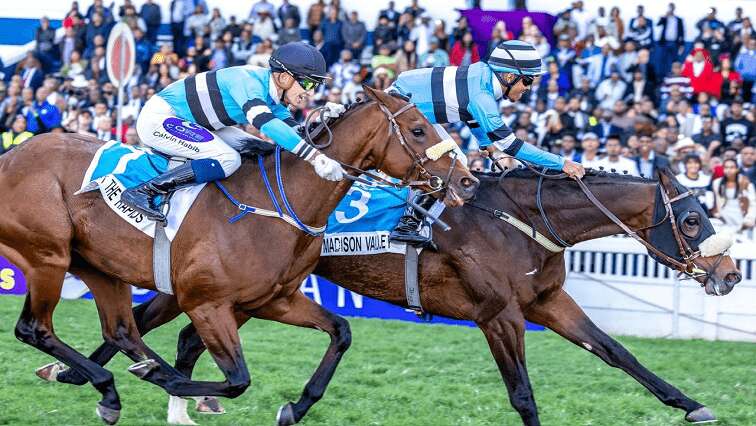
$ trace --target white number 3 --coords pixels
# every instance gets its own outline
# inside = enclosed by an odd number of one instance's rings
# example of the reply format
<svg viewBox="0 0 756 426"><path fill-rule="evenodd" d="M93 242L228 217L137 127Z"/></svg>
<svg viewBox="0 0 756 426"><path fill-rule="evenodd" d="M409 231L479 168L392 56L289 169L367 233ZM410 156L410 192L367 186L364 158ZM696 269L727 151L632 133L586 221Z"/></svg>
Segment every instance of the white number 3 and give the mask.
<svg viewBox="0 0 756 426"><path fill-rule="evenodd" d="M367 204L371 197L371 192L365 191L353 186L348 190L347 197L351 196L354 192L358 192L360 195L359 199L349 201L349 206L358 210L357 214L352 217L347 217L343 211L335 210L335 217L338 222L346 224L355 222L367 214L369 210Z"/></svg>

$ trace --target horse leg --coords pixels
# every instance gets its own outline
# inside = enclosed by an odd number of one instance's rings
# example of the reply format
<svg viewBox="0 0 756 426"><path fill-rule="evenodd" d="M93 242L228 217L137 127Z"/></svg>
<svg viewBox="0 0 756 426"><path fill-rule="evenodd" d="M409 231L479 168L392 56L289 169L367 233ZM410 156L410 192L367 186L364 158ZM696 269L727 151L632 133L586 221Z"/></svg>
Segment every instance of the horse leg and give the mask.
<svg viewBox="0 0 756 426"><path fill-rule="evenodd" d="M504 310L491 319L485 322L478 322L477 324L484 334L507 388L510 402L520 415L524 425L531 426L540 425L537 409L525 363L524 342L524 319L521 312L513 304L509 304Z"/></svg>
<svg viewBox="0 0 756 426"><path fill-rule="evenodd" d="M317 401L321 399L336 369L341 358L351 343L351 332L348 322L343 318L330 312L298 291L285 298L278 299L258 310L253 313L255 317L272 320L287 324L317 329L329 333L331 340L329 346L317 369L306 385L301 396L296 403L289 402L280 408L277 417L278 426L292 425L300 421L306 413Z"/></svg>
<svg viewBox="0 0 756 426"><path fill-rule="evenodd" d="M635 379L666 405L684 410L686 414L685 419L690 422L704 422L716 420L715 416L708 408L684 395L681 391L658 377L639 363L637 359L618 342L603 332L588 318L584 312L563 289L548 298L540 300L527 310L526 316L528 320L547 327L573 343L597 356L610 366L621 369Z"/></svg>
<svg viewBox="0 0 756 426"><path fill-rule="evenodd" d="M181 312L174 296L159 294L148 301L134 307L133 313L138 333L143 336L152 330L175 319ZM78 385L83 385L88 381L74 369L63 369L53 364L38 368L38 375L44 379ZM90 355L89 359L104 367L119 351L118 347L107 342L105 342ZM82 278L89 287L93 287L92 279L88 281ZM73 272L81 278L84 274L79 271Z"/></svg>
<svg viewBox="0 0 756 426"><path fill-rule="evenodd" d="M15 328L15 335L19 340L36 348L54 357L78 372L90 382L102 395L102 400L98 403L96 413L106 424L115 424L119 419L121 406L119 397L116 391L113 377L111 373L61 341L54 333L52 315L60 297L65 269L53 270L46 266L37 266L28 275L30 286L30 291L26 299L25 304Z"/></svg>

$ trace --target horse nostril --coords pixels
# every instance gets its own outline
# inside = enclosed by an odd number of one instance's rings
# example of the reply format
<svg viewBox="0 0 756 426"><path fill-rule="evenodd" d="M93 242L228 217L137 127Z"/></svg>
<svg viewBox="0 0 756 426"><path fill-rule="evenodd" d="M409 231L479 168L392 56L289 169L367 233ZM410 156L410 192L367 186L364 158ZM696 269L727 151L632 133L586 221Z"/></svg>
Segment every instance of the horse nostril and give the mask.
<svg viewBox="0 0 756 426"><path fill-rule="evenodd" d="M741 274L737 272L730 272L732 273L728 273L725 277L725 283L729 285L734 285L740 282L742 278Z"/></svg>
<svg viewBox="0 0 756 426"><path fill-rule="evenodd" d="M460 181L461 186L467 191L473 190L477 188L478 184L479 181L477 179L469 177L463 177Z"/></svg>

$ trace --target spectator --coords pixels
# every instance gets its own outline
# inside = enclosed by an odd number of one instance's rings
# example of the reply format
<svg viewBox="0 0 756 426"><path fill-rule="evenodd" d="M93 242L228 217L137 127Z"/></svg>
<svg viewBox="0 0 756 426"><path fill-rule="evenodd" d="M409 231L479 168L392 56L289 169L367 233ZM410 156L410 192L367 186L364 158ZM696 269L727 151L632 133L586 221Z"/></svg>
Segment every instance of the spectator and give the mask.
<svg viewBox="0 0 756 426"><path fill-rule="evenodd" d="M456 41L452 49L449 60L451 65L460 66L468 66L479 61L480 60L478 50L479 50L477 45L473 40L472 33L468 32L463 35L461 40ZM438 38L434 38L439 45L440 49L440 43L438 42Z"/></svg>
<svg viewBox="0 0 756 426"><path fill-rule="evenodd" d="M275 7L270 3L266 0L258 0L252 7L248 19L250 21L258 21L261 14L265 14L269 17L273 17L275 14Z"/></svg>
<svg viewBox="0 0 756 426"><path fill-rule="evenodd" d="M299 8L295 5L290 4L290 0L283 0L282 5L278 8L277 15L278 19L282 26L284 25L287 19L292 19L294 22L294 27L298 28L301 22L301 18Z"/></svg>
<svg viewBox="0 0 756 426"><path fill-rule="evenodd" d="M312 4L308 10L306 22L311 35L313 35L320 27L323 20L326 6L323 0L319 0Z"/></svg>
<svg viewBox="0 0 756 426"><path fill-rule="evenodd" d="M691 82L691 86L694 95L703 92L718 98L721 93L721 81L717 78L718 76L714 71L708 52L702 48L695 48L686 60L681 72L681 75L689 78Z"/></svg>
<svg viewBox="0 0 756 426"><path fill-rule="evenodd" d="M86 25L85 45L89 48L100 45L104 46L104 43L107 39L109 35L111 27L110 25L105 23L101 14L96 12L87 26ZM95 39L98 35L103 40L99 44L95 43Z"/></svg>
<svg viewBox="0 0 756 426"><path fill-rule="evenodd" d="M0 155L4 154L33 136L35 135L27 130L27 123L25 117L22 115L16 115L11 127L8 131L2 133L1 138Z"/></svg>
<svg viewBox="0 0 756 426"><path fill-rule="evenodd" d="M387 8L380 10L379 14L379 18L385 17L389 23L395 29L398 25L400 14L395 8L395 1L389 1Z"/></svg>
<svg viewBox="0 0 756 426"><path fill-rule="evenodd" d="M640 104L645 99L652 99L655 95L653 85L646 81L642 72L638 70L634 71L632 81L627 86L623 99L629 103Z"/></svg>
<svg viewBox="0 0 756 426"><path fill-rule="evenodd" d="M582 40L588 36L588 25L589 17L588 13L584 10L584 6L583 2L578 0L572 2L572 8L570 14L571 20L575 22L577 31L577 37L578 41Z"/></svg>
<svg viewBox="0 0 756 426"><path fill-rule="evenodd" d="M617 40L623 40L624 32L624 23L620 15L620 10L617 6L611 8L610 14L609 21L606 27L607 34L613 37Z"/></svg>
<svg viewBox="0 0 756 426"><path fill-rule="evenodd" d="M187 41L185 30L186 20L195 12L196 6L195 2L192 0L172 0L170 4L171 30L172 36L173 50L182 56L186 53Z"/></svg>
<svg viewBox="0 0 756 426"><path fill-rule="evenodd" d="M69 61L61 68L60 73L63 77L67 77L73 79L79 76L84 76L88 63L86 60L81 58L80 51L74 50L71 55Z"/></svg>
<svg viewBox="0 0 756 426"><path fill-rule="evenodd" d="M26 113L27 130L35 134L39 134L46 133L60 126L62 119L61 113L56 106L50 104L47 100L48 95L50 94L47 88L43 86L36 90L36 99L29 107Z"/></svg>
<svg viewBox="0 0 756 426"><path fill-rule="evenodd" d="M644 134L639 136L638 155L633 158L636 163L636 167L642 177L654 179L658 171L663 170L669 167L670 163L668 158L662 155L657 155L654 151L653 140L650 134Z"/></svg>
<svg viewBox="0 0 756 426"><path fill-rule="evenodd" d="M577 35L578 31L576 22L572 19L571 14L571 9L568 8L559 14L557 19L553 28L554 35L561 36L563 35L569 38L569 34L572 33Z"/></svg>
<svg viewBox="0 0 756 426"><path fill-rule="evenodd" d="M239 37L234 43L232 49L232 54L236 65L241 65L246 64L250 56L254 53L255 45L261 41L260 39L253 36L253 28L251 24L246 24L243 28Z"/></svg>
<svg viewBox="0 0 756 426"><path fill-rule="evenodd" d="M429 48L426 53L420 55L418 61L418 66L422 68L425 67L439 67L450 66L449 57L447 53L439 48L438 40L435 37L431 39Z"/></svg>
<svg viewBox="0 0 756 426"><path fill-rule="evenodd" d="M50 27L50 23L48 17L42 17L40 21L40 27L37 28L35 36L36 45L35 52L43 67L43 72L49 72L53 67L56 59L55 44L55 30Z"/></svg>
<svg viewBox="0 0 756 426"><path fill-rule="evenodd" d="M344 41L342 37L342 32L343 22L338 17L338 9L332 8L328 10L328 16L326 20L322 21L320 27L323 37L324 45L321 51L326 61L327 66L329 67L338 60L338 57L344 45Z"/></svg>
<svg viewBox="0 0 756 426"><path fill-rule="evenodd" d="M599 161L597 166L605 168L605 170L620 173L624 173L636 176L640 176L635 161L632 160L621 155L622 151L622 146L620 138L618 135L611 135L607 137L605 146L606 152L606 156Z"/></svg>
<svg viewBox="0 0 756 426"><path fill-rule="evenodd" d="M582 77L580 80L580 86L572 90L569 95L570 98L576 98L580 100L580 109L584 111L592 111L596 107L597 103L595 96L595 92L588 77ZM590 124L594 125L595 123Z"/></svg>
<svg viewBox="0 0 756 426"><path fill-rule="evenodd" d="M85 17L90 23L93 19L95 14L100 14L103 20L103 22L108 24L113 21L113 17L111 9L103 6L103 0L94 0L93 4L88 8Z"/></svg>
<svg viewBox="0 0 756 426"><path fill-rule="evenodd" d="M544 98L546 92L549 84L552 80L557 83L559 96L566 96L568 92L572 89L571 82L571 77L568 70L564 68L560 68L554 60L548 62L547 69L547 73L542 76L540 82L538 89L539 97Z"/></svg>
<svg viewBox="0 0 756 426"><path fill-rule="evenodd" d="M670 96L674 88L677 88L682 96L689 97L693 93L693 89L691 86L691 79L688 77L681 74L682 70L682 65L678 62L673 62L670 74L664 78L663 84L660 90L661 96L661 102L665 103L666 99Z"/></svg>
<svg viewBox="0 0 756 426"><path fill-rule="evenodd" d="M258 18L253 22L254 26L253 30L253 34L263 40L270 39L274 38L276 33L276 29L274 21L272 14L268 14L265 10L260 10L258 14Z"/></svg>
<svg viewBox="0 0 756 426"><path fill-rule="evenodd" d="M612 125L613 114L611 110L603 110L599 116L599 121L596 125L592 127L591 132L597 135L603 146L607 139L611 135L619 135L622 131L622 129L613 124Z"/></svg>
<svg viewBox="0 0 756 426"><path fill-rule="evenodd" d="M347 48L352 51L352 56L359 61L363 50L367 34L365 23L359 20L357 11L351 11L349 20L343 23L341 30L341 36Z"/></svg>
<svg viewBox="0 0 756 426"><path fill-rule="evenodd" d="M186 20L186 34L190 37L204 36L205 28L209 23L210 19L202 5L195 6L193 14L189 16Z"/></svg>
<svg viewBox="0 0 756 426"><path fill-rule="evenodd" d="M712 183L712 189L707 196L707 203L711 209L714 217L721 219L727 227L736 232L753 227L756 216L756 193L753 185L747 177L741 174L736 159L724 159L723 164L724 177L715 179Z"/></svg>
<svg viewBox="0 0 756 426"><path fill-rule="evenodd" d="M273 45L270 39L267 39L257 45L255 53L249 57L248 62L249 66L250 65L265 67L269 67L268 63L271 56L273 52Z"/></svg>
<svg viewBox="0 0 756 426"><path fill-rule="evenodd" d="M104 115L98 122L96 129L96 135L97 139L103 142L108 142L115 139L113 132L113 126L112 119L110 115Z"/></svg>
<svg viewBox="0 0 756 426"><path fill-rule="evenodd" d="M622 53L620 53L617 59L617 66L621 79L626 82L630 82L633 78L633 67L638 63L639 53L636 49L635 45L633 41L628 40L624 44Z"/></svg>
<svg viewBox="0 0 756 426"><path fill-rule="evenodd" d="M717 28L724 27L724 23L717 19L716 15L717 11L715 7L710 7L709 12L706 16L697 22L696 27L698 28L699 32L703 32L707 27L712 30L716 30Z"/></svg>
<svg viewBox="0 0 756 426"><path fill-rule="evenodd" d="M279 30L278 35L277 41L278 45L283 45L292 42L296 42L301 40L300 29L296 27L294 18L287 18L284 22L284 27Z"/></svg>
<svg viewBox="0 0 756 426"><path fill-rule="evenodd" d="M436 37L439 41L439 47L445 51L449 51L451 46L449 43L449 36L446 31L446 26L445 21L441 20L436 20L433 29L432 36Z"/></svg>
<svg viewBox="0 0 756 426"><path fill-rule="evenodd" d="M231 62L233 57L230 48L225 44L223 39L219 37L215 42L212 52L210 63L209 65L211 70L218 70L229 66Z"/></svg>
<svg viewBox="0 0 756 426"><path fill-rule="evenodd" d="M342 98L340 103L346 105L356 102L359 96L364 92L362 87L363 81L362 75L359 72L353 75L351 80L345 84L342 90Z"/></svg>
<svg viewBox="0 0 756 426"><path fill-rule="evenodd" d="M121 22L127 24L132 31L136 29L146 32L147 29L146 24L142 18L138 15L134 6L130 4L122 7Z"/></svg>
<svg viewBox="0 0 756 426"><path fill-rule="evenodd" d="M711 182L711 176L707 174L703 171L703 164L701 158L695 154L687 154L684 158L685 171L676 176L677 180L688 189L692 191L694 195L705 210L709 210L706 206L706 194Z"/></svg>
<svg viewBox="0 0 756 426"><path fill-rule="evenodd" d="M73 27L69 27L64 30L64 36L59 45L60 49L60 56L63 66L68 65L71 61L71 57L74 51L78 51L79 57L84 48L84 42L77 36Z"/></svg>
<svg viewBox="0 0 756 426"><path fill-rule="evenodd" d="M756 80L756 36L748 40L747 45L745 42L735 61L735 69L742 76L743 82L743 98L747 101L752 100L753 87Z"/></svg>
<svg viewBox="0 0 756 426"><path fill-rule="evenodd" d="M146 27L145 38L153 45L157 43L157 38L159 29L162 19L162 15L160 6L154 3L154 0L147 0L142 6L139 14L145 23Z"/></svg>
<svg viewBox="0 0 756 426"><path fill-rule="evenodd" d="M746 146L741 149L739 156L740 158L740 165L742 174L748 177L751 182L752 183L756 182L756 148L750 146Z"/></svg>
<svg viewBox="0 0 756 426"><path fill-rule="evenodd" d="M722 123L722 132L725 137L725 144L728 145L732 144L735 140L748 141L754 134L753 123L746 118L743 113L743 104L739 101L734 101L730 107L730 116L725 119Z"/></svg>
<svg viewBox="0 0 756 426"><path fill-rule="evenodd" d="M410 31L409 38L416 42L416 49L419 55L422 55L430 50L430 39L433 38L433 28L431 27L430 16L424 13L419 19L419 23L416 22ZM440 48L440 42L437 38L437 49Z"/></svg>
<svg viewBox="0 0 756 426"><path fill-rule="evenodd" d="M389 79L394 79L396 75L397 61L397 56L392 56L391 52L393 45L391 44L382 44L378 49L378 53L374 55L371 61L371 67L375 73L380 69L388 73Z"/></svg>
<svg viewBox="0 0 756 426"><path fill-rule="evenodd" d="M330 73L333 77L335 87L342 87L349 81L351 81L353 76L359 72L360 66L353 61L352 50L346 49L341 52L340 60L332 65L329 70Z"/></svg>
<svg viewBox="0 0 756 426"><path fill-rule="evenodd" d="M653 30L652 25L644 16L640 16L630 21L629 30L627 35L627 39L634 41L639 49L644 48L651 49L653 42Z"/></svg>
<svg viewBox="0 0 756 426"><path fill-rule="evenodd" d="M506 23L503 21L498 21L493 27L491 37L488 43L486 53L486 59L490 56L491 52L503 41L511 40L514 39L514 34L506 29Z"/></svg>
<svg viewBox="0 0 756 426"><path fill-rule="evenodd" d="M419 6L418 1L419 0L412 0L411 5L406 8L405 7L404 13L408 13L409 14L414 18L421 16L425 13L425 9Z"/></svg>
<svg viewBox="0 0 756 426"><path fill-rule="evenodd" d="M135 127L129 127L126 131L124 135L125 141L124 143L127 145L134 146L141 146L141 143L139 138Z"/></svg>
<svg viewBox="0 0 756 426"><path fill-rule="evenodd" d="M662 75L666 75L670 71L672 63L677 60L682 53L685 41L684 23L681 17L675 15L675 3L669 3L666 14L660 18L656 25L660 28L658 47L658 70Z"/></svg>
<svg viewBox="0 0 756 426"><path fill-rule="evenodd" d="M559 147L557 153L563 157L572 161L580 162L580 157L581 157L576 148L576 140L574 135L570 133L565 133L561 139L557 141L557 147Z"/></svg>
<svg viewBox="0 0 756 426"><path fill-rule="evenodd" d="M596 90L596 98L602 108L609 109L613 107L617 101L621 100L625 94L627 87L624 81L621 80L619 72L616 67L612 67L610 76L599 84Z"/></svg>
<svg viewBox="0 0 756 426"><path fill-rule="evenodd" d="M415 43L410 40L406 40L403 44L401 49L396 54L396 73L398 74L418 67L418 56L415 50Z"/></svg>
<svg viewBox="0 0 756 426"><path fill-rule="evenodd" d="M581 144L582 152L580 162L586 168L598 169L601 164L601 160L598 155L599 145L599 141L597 135L591 132L584 134Z"/></svg>
<svg viewBox="0 0 756 426"><path fill-rule="evenodd" d="M374 46L374 51L379 51L381 46L388 43L394 43L397 39L395 26L392 25L389 20L386 16L381 16L379 19L378 24L374 30L373 34Z"/></svg>
<svg viewBox="0 0 756 426"><path fill-rule="evenodd" d="M691 139L696 143L708 149L716 140L716 144L712 149L712 154L721 145L722 137L714 128L714 118L710 116L701 117L701 129L700 133L694 134Z"/></svg>
<svg viewBox="0 0 756 426"><path fill-rule="evenodd" d="M593 55L586 59L587 64L588 62L587 76L590 80L591 86L595 87L604 80L609 77L613 66L615 66L617 62L617 58L612 52L610 47L607 43L601 47L601 51L599 55Z"/></svg>
<svg viewBox="0 0 756 426"><path fill-rule="evenodd" d="M221 14L220 9L214 8L208 23L208 25L210 28L210 39L215 40L220 37L221 37L224 32L227 25L225 20Z"/></svg>

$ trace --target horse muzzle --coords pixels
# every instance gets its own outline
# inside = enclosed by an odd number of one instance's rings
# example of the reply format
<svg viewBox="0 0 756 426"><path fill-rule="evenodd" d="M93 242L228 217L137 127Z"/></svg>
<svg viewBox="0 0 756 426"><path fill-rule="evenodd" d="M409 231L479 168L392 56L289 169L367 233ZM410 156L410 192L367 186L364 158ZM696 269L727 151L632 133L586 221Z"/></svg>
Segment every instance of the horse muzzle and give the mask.
<svg viewBox="0 0 756 426"><path fill-rule="evenodd" d="M470 174L466 176L463 176L450 183L443 200L446 205L450 207L457 207L463 205L465 201L471 200L474 196L479 186L479 180Z"/></svg>
<svg viewBox="0 0 756 426"><path fill-rule="evenodd" d="M738 283L742 280L742 276L733 260L725 254L719 262L714 257L702 258L696 260L706 272L696 279L702 285L707 295L722 296L729 294ZM711 265L717 265L711 269Z"/></svg>

